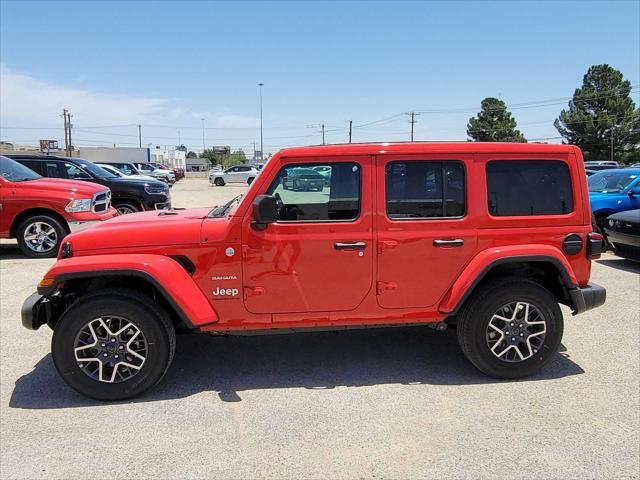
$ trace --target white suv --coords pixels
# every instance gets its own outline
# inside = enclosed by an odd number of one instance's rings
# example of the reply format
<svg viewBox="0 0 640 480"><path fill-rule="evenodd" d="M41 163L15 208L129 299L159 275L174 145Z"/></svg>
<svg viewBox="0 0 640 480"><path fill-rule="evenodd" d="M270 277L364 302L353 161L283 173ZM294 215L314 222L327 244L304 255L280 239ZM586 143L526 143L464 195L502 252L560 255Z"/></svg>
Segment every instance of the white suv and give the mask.
<svg viewBox="0 0 640 480"><path fill-rule="evenodd" d="M224 171L216 170L210 170L209 175L209 182L214 185L219 186L223 186L227 183L245 183L250 185L254 179L258 176L259 172L251 166L239 165L230 168Z"/></svg>

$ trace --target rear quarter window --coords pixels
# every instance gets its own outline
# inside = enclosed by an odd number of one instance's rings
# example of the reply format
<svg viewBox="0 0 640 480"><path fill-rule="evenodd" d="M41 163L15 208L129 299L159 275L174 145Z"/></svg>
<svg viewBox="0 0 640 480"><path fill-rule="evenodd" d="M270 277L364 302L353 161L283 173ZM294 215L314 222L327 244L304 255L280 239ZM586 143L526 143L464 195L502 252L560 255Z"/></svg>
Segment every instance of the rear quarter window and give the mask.
<svg viewBox="0 0 640 480"><path fill-rule="evenodd" d="M558 215L567 214L573 212L573 194L569 168L567 164L559 160L494 160L487 163L486 170L487 180L488 212L494 216L515 216Z"/></svg>

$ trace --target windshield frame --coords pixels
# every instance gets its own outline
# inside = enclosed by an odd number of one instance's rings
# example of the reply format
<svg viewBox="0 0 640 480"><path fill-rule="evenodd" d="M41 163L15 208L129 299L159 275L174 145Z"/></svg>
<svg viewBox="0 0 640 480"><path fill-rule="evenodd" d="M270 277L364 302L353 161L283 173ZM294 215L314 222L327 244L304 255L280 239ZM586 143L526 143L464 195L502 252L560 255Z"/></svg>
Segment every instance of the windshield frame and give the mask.
<svg viewBox="0 0 640 480"><path fill-rule="evenodd" d="M68 162L75 164L79 168L80 168L93 178L97 178L105 180L119 178L101 167L87 160L80 158L76 159L75 158L70 161L67 159Z"/></svg>

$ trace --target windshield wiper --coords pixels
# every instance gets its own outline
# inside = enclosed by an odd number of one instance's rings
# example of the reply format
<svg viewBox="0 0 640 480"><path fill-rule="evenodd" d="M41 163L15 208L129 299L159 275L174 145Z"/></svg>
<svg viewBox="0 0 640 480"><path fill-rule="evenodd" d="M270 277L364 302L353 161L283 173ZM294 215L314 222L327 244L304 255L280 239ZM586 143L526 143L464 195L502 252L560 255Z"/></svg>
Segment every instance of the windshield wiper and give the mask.
<svg viewBox="0 0 640 480"><path fill-rule="evenodd" d="M244 194L240 194L232 199L224 205L213 210L211 216L216 217L220 217L224 216L234 203L238 201L242 198Z"/></svg>

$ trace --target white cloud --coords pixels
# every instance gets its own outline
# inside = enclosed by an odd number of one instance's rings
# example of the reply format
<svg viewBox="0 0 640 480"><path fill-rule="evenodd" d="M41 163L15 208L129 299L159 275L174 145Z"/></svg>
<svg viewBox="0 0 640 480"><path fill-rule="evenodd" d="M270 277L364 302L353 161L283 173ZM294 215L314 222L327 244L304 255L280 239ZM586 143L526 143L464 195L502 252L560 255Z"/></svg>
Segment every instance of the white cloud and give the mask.
<svg viewBox="0 0 640 480"><path fill-rule="evenodd" d="M259 120L252 117L222 113L200 112L194 111L180 104L178 100L166 98L141 97L119 93L110 93L72 87L45 81L12 69L0 63L0 125L25 127L44 126L60 127L62 109L67 108L72 112L74 125L81 126L135 124L183 124L199 126L201 118L205 118L207 127L248 127L253 128L259 126Z"/></svg>

